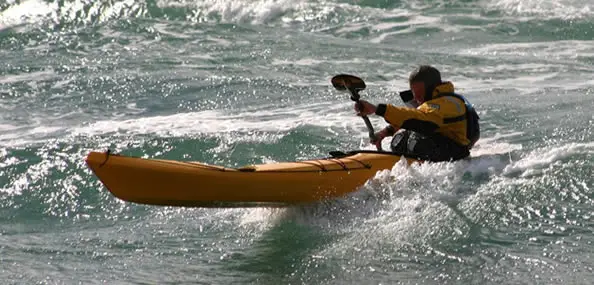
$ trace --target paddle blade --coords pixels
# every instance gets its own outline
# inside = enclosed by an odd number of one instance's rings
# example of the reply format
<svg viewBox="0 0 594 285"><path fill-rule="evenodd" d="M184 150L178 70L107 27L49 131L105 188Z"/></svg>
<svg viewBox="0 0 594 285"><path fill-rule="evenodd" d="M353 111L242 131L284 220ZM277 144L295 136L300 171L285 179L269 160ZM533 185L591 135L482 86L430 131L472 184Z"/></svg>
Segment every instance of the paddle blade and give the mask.
<svg viewBox="0 0 594 285"><path fill-rule="evenodd" d="M399 92L399 94L403 102L405 102L405 103L413 100L414 98L413 92L411 90L407 90L405 91Z"/></svg>
<svg viewBox="0 0 594 285"><path fill-rule="evenodd" d="M413 108L417 108L419 105L415 99L414 101L414 96L412 91L411 90L407 90L405 91L399 92L399 94L404 103L409 107Z"/></svg>
<svg viewBox="0 0 594 285"><path fill-rule="evenodd" d="M342 91L346 90L353 91L360 91L366 88L365 82L361 78L351 75L344 74L340 74L335 76L330 80L335 89Z"/></svg>

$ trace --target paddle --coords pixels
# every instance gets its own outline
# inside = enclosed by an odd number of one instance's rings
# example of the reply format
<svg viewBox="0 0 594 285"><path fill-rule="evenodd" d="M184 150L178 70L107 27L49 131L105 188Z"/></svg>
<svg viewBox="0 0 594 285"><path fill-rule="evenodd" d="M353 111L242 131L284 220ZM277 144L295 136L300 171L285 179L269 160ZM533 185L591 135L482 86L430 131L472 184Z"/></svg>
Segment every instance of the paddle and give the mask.
<svg viewBox="0 0 594 285"><path fill-rule="evenodd" d="M413 92L411 90L407 90L405 91L399 92L399 94L402 100L405 104L406 105L411 108L417 108L419 104L417 102L414 98Z"/></svg>
<svg viewBox="0 0 594 285"><path fill-rule="evenodd" d="M366 86L364 81L360 78L352 75L340 74L335 76L330 80L335 89L340 91L344 91L348 90L351 95L351 100L357 102L359 110L361 107L359 100L360 98L359 91L365 90ZM367 116L362 116L368 130L371 141L377 141L375 134L372 124ZM377 149L380 151L382 150L381 145L377 145Z"/></svg>

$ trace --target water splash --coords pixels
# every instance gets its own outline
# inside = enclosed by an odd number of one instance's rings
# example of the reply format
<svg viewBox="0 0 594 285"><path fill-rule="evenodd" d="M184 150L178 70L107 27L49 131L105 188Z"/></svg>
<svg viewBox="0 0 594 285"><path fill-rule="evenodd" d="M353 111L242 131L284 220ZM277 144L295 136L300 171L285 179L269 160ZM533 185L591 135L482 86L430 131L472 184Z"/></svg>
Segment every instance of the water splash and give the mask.
<svg viewBox="0 0 594 285"><path fill-rule="evenodd" d="M586 156L594 154L594 143L570 143L562 146L550 148L534 150L520 160L511 164L504 169L503 174L507 176L511 176L519 174L523 177L540 174L540 170L549 168L558 164L568 158L584 155Z"/></svg>

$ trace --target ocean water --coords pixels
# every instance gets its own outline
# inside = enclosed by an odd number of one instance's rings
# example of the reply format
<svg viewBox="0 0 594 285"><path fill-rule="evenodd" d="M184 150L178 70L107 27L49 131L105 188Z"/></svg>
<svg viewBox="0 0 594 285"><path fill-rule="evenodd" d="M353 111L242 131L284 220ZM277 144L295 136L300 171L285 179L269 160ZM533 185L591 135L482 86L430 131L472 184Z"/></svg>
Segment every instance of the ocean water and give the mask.
<svg viewBox="0 0 594 285"><path fill-rule="evenodd" d="M0 279L2 284L592 284L594 274L594 4L588 0L405 0L401 1L145 0L6 0L0 3L0 182ZM398 162L393 169L380 172L358 191L344 198L291 208L206 209L144 206L120 201L106 190L83 163L87 152L111 150L127 155L197 161L228 166L319 158L334 150L373 149L366 140L366 130L347 95L333 90L328 79L341 72L362 76L369 86L361 97L372 102L401 105L397 92L406 88L409 71L420 64L434 64L474 104L481 118L483 136L467 161L406 166ZM377 129L385 124L380 118L371 118Z"/></svg>

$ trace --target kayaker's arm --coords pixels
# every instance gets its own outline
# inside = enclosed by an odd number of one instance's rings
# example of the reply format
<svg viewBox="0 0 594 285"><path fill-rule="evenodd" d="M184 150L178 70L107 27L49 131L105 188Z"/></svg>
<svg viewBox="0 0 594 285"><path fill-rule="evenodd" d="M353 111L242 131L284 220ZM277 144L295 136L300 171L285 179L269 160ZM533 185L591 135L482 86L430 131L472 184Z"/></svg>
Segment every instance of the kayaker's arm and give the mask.
<svg viewBox="0 0 594 285"><path fill-rule="evenodd" d="M375 110L375 114L383 117L389 123L396 128L401 128L410 130L425 134L430 134L434 132L443 125L443 118L436 109L427 104L422 104L419 108L415 109L406 107L399 107L388 104L379 104Z"/></svg>

